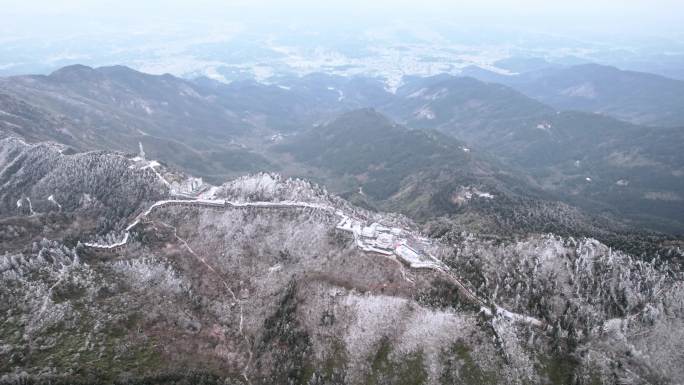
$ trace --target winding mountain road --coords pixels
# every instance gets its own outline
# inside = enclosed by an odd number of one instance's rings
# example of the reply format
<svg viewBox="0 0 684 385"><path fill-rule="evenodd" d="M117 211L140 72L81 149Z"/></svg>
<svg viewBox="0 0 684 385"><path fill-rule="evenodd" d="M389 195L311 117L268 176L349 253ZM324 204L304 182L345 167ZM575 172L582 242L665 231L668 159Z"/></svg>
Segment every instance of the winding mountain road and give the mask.
<svg viewBox="0 0 684 385"><path fill-rule="evenodd" d="M327 205L298 201L292 201L270 202L266 201L248 202L241 202L218 199L170 199L155 202L148 209L141 213L126 227L123 239L119 242L107 243L88 242L83 244L87 247L98 249L113 249L124 246L128 243L132 229L155 210L165 207L180 206L229 209L234 208L247 208L251 207L269 209L303 208L316 209L331 212L340 218L339 224L350 221L351 217L342 211ZM512 312L486 301L479 297L470 290L452 273L448 266L440 263L440 265L428 266L422 265L418 268L428 268L444 274L458 289L459 293L466 299L479 307L482 312L489 316L499 316L514 322L519 322L542 328L547 327L544 322L532 317ZM364 252L377 253L373 248L364 247L359 241L361 235L358 229L338 225L336 228L353 233L356 245ZM381 252L384 257L392 256L397 260L406 260L390 252ZM408 262L409 267L415 267ZM185 243L186 247L190 250L189 246Z"/></svg>

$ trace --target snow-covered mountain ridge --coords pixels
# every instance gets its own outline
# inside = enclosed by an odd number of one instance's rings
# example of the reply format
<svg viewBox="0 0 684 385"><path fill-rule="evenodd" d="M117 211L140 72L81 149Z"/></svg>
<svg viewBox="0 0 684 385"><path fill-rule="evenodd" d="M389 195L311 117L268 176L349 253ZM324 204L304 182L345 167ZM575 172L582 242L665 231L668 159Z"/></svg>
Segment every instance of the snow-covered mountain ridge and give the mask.
<svg viewBox="0 0 684 385"><path fill-rule="evenodd" d="M51 144L30 145L14 139L0 141L0 194L4 208L0 216L3 255L0 259L1 383L34 380L109 382L128 378L135 382L151 369L171 378L204 378L209 383L281 384L284 377L293 383L368 384L383 378L392 383L409 377L412 384L483 383L592 383L668 383L681 377L681 357L668 354L681 348L684 332L684 286L679 267L659 259L646 261L608 247L595 240L535 234L513 241L490 241L468 233L456 238L428 239L404 216L361 209L308 181L265 174L246 176L215 186L144 157L104 152L71 154ZM32 211L15 204L19 198L32 201ZM558 369L561 361L573 368L570 372Z"/></svg>

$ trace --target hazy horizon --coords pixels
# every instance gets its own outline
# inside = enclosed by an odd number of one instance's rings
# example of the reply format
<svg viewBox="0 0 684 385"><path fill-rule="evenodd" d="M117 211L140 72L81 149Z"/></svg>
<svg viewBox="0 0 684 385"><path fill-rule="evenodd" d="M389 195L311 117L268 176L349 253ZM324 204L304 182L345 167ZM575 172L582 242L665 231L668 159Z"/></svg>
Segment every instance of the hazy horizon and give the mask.
<svg viewBox="0 0 684 385"><path fill-rule="evenodd" d="M179 76L208 75L221 79L226 78L227 67L266 67L269 73L283 70L283 57L288 56L284 68L299 73L326 71L327 66L359 66L381 73L400 55L398 48L407 45L428 47L419 53L421 62L438 58L430 68L421 68L418 73L450 72L467 65L490 67L498 60L510 57L570 58L573 62L596 62L630 69L650 71L679 79L684 55L684 24L680 15L684 14L684 3L672 0L660 1L657 7L647 1L578 1L562 3L533 0L514 1L488 0L473 3L434 1L317 2L300 0L287 3L269 0L237 1L200 0L192 3L177 1L101 1L71 0L55 2L44 0L29 1L5 0L3 24L0 28L0 75L49 72L61 66L78 63L96 66L122 64L153 73L168 72ZM359 56L372 59L359 64ZM414 63L403 68L421 65Z"/></svg>
<svg viewBox="0 0 684 385"><path fill-rule="evenodd" d="M684 12L684 3L673 0L659 1L656 7L652 1L626 1L611 0L599 2L584 0L563 3L534 0L513 1L505 0L483 0L477 4L428 0L419 2L411 1L375 1L371 3L358 1L315 2L299 0L285 3L272 0L238 1L201 0L190 3L181 1L101 1L71 0L56 2L44 0L23 1L5 0L4 13L10 17L4 19L4 36L12 39L12 35L39 36L51 27L59 27L62 34L97 32L98 27L131 28L145 27L154 31L154 23L171 22L177 25L196 22L209 22L215 24L238 24L245 28L267 29L276 26L266 24L276 22L291 26L327 26L332 29L339 29L377 26L398 21L415 22L435 22L447 24L465 24L486 29L494 27L523 28L544 33L607 33L646 37L680 34L684 33L684 24L681 16ZM213 25L205 25L208 30Z"/></svg>

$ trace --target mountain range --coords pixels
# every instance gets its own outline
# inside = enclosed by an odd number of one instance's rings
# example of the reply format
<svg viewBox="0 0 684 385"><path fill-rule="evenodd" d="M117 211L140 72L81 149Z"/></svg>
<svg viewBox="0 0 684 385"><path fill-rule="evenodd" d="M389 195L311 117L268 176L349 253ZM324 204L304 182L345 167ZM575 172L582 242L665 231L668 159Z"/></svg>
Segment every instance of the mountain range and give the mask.
<svg viewBox="0 0 684 385"><path fill-rule="evenodd" d="M474 77L484 81L508 85L528 96L559 110L577 110L610 116L632 123L653 126L680 127L684 126L684 81L647 73L622 70L614 67L590 63L571 66L554 65L541 61L534 66L512 67L520 72L512 76L502 75L475 67L469 67L463 71L463 75Z"/></svg>
<svg viewBox="0 0 684 385"><path fill-rule="evenodd" d="M616 218L628 226L679 234L682 229L684 185L682 180L684 161L681 156L682 131L678 128L639 126L599 114L577 111L559 111L506 86L447 75L425 78L407 78L394 94L386 90L380 80L316 74L298 78L284 76L274 85L241 80L227 85L203 78L191 81L173 77L148 75L123 67L92 68L72 65L47 76L20 76L1 79L0 88L3 132L18 134L30 141L55 140L79 151L103 149L137 153L141 145L149 157L215 182L247 172L275 171L287 176L302 176L321 182L344 196L355 197L379 208L403 207L402 211L419 219L451 213L456 209L445 203L462 188L488 188L509 192L501 195L529 196L565 203L596 216ZM420 182L427 178L449 181L442 187Z"/></svg>
<svg viewBox="0 0 684 385"><path fill-rule="evenodd" d="M69 66L46 76L31 75L0 78L0 383L17 384L456 384L675 384L682 378L684 339L684 240L684 159L681 154L682 130L665 122L624 120L618 109L597 113L589 108L570 111L516 86L448 75L407 78L392 92L381 79L317 74L278 77L270 84L245 79L226 84L206 78L189 79L145 74L122 66L96 68ZM545 68L543 61L503 64L535 69L539 77L566 67Z"/></svg>
<svg viewBox="0 0 684 385"><path fill-rule="evenodd" d="M676 351L682 347L682 288L677 265L658 258L648 262L590 239L531 233L515 241L496 241L461 233L459 237L426 238L408 217L360 208L309 182L266 174L244 176L215 187L144 157L104 151L75 153L58 144L30 144L14 138L0 139L0 196L4 205L0 215L2 234L0 326L2 383L249 384L315 383L334 384L568 383L572 381L668 383L682 375ZM461 196L488 199L487 193L473 188ZM368 109L359 113L401 131Z"/></svg>

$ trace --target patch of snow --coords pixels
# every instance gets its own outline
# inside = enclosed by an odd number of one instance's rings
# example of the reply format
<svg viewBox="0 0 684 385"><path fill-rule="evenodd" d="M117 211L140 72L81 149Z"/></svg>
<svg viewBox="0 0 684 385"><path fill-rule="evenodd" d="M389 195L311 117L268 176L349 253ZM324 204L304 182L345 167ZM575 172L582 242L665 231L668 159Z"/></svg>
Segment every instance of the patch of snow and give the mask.
<svg viewBox="0 0 684 385"><path fill-rule="evenodd" d="M492 199L496 197L488 192L483 191L471 186L463 187L452 195L451 201L456 204L462 204L466 203L477 196L477 198Z"/></svg>
<svg viewBox="0 0 684 385"><path fill-rule="evenodd" d="M19 208L23 207L23 202L26 201L28 205L30 215L35 215L35 212L33 211L31 199L27 197L23 197L17 201L17 207Z"/></svg>
<svg viewBox="0 0 684 385"><path fill-rule="evenodd" d="M275 73L272 67L267 66L259 65L253 67L252 68L252 72L256 81L262 83L266 83L268 79L274 76Z"/></svg>
<svg viewBox="0 0 684 385"><path fill-rule="evenodd" d="M189 177L181 182L174 181L170 186L171 192L172 195L176 195L188 197L193 197L197 195L200 199L206 199L210 196L213 197L215 193L217 188L213 186L203 193L200 192L207 186L203 181L202 178Z"/></svg>
<svg viewBox="0 0 684 385"><path fill-rule="evenodd" d="M145 161L145 159L139 156L130 159L139 162L147 162L146 164L139 168L140 170L151 169L156 175L163 184L171 188L171 184L155 169L161 166L159 162L155 160L149 161ZM141 149L142 151L142 146Z"/></svg>
<svg viewBox="0 0 684 385"><path fill-rule="evenodd" d="M621 179L616 182L616 185L623 187L627 186L629 185L629 181L624 179Z"/></svg>
<svg viewBox="0 0 684 385"><path fill-rule="evenodd" d="M544 122L537 124L536 128L544 131L548 131L552 127L551 123L547 122Z"/></svg>
<svg viewBox="0 0 684 385"><path fill-rule="evenodd" d="M149 162L149 163L139 169L143 170L148 168L152 168L160 166L160 164L158 161L154 160L150 161Z"/></svg>
<svg viewBox="0 0 684 385"><path fill-rule="evenodd" d="M133 290L138 291L148 290L152 287L163 292L175 293L176 294L180 293L187 288L182 279L174 269L158 261L146 258L123 261L119 260L112 263L111 266L118 274L122 274L132 286Z"/></svg>
<svg viewBox="0 0 684 385"><path fill-rule="evenodd" d="M374 226L372 224L371 226L365 227L362 229L361 234L364 237L370 238L374 238L376 235L376 231Z"/></svg>
<svg viewBox="0 0 684 385"><path fill-rule="evenodd" d="M429 99L433 101L446 97L449 93L448 89L444 88L442 88L433 93L434 94L429 95Z"/></svg>
<svg viewBox="0 0 684 385"><path fill-rule="evenodd" d="M334 91L338 93L338 101L341 101L345 99L344 93L340 90L334 87L328 85L327 90L332 91Z"/></svg>
<svg viewBox="0 0 684 385"><path fill-rule="evenodd" d="M62 208L61 204L58 203L54 197L54 195L50 195L47 199L54 204L61 210Z"/></svg>
<svg viewBox="0 0 684 385"><path fill-rule="evenodd" d="M414 115L415 115L417 119L423 119L432 120L436 118L435 113L427 106L425 106L415 112Z"/></svg>
<svg viewBox="0 0 684 385"><path fill-rule="evenodd" d="M595 99L597 96L597 92L593 84L589 82L570 87L559 92L563 95L571 97L589 99Z"/></svg>
<svg viewBox="0 0 684 385"><path fill-rule="evenodd" d="M655 200L673 202L678 202L683 200L681 196L673 192L667 191L652 191L644 193L644 198L650 200Z"/></svg>
<svg viewBox="0 0 684 385"><path fill-rule="evenodd" d="M441 99L447 96L449 92L447 88L441 88L437 90L430 93L427 88L422 88L410 94L408 97L409 98L417 99L418 98L429 101L433 101Z"/></svg>
<svg viewBox="0 0 684 385"><path fill-rule="evenodd" d="M90 194L84 193L79 201L79 205L82 206L88 206L94 203L96 201L95 200Z"/></svg>
<svg viewBox="0 0 684 385"><path fill-rule="evenodd" d="M142 143L140 141L139 144L139 156L143 161L145 158L145 154Z"/></svg>
<svg viewBox="0 0 684 385"><path fill-rule="evenodd" d="M481 198L492 199L494 198L494 195L491 194L486 192L481 192L477 190L475 190L475 194L479 197Z"/></svg>
<svg viewBox="0 0 684 385"><path fill-rule="evenodd" d="M0 110L0 115L8 116L17 117L17 115L7 112L3 110Z"/></svg>
<svg viewBox="0 0 684 385"><path fill-rule="evenodd" d="M417 91L414 92L409 95L408 94L408 98L422 98L425 93L427 90L426 88L422 88Z"/></svg>
<svg viewBox="0 0 684 385"><path fill-rule="evenodd" d="M24 128L20 125L15 124L5 120L3 120L3 123L7 125L18 129L21 129Z"/></svg>
<svg viewBox="0 0 684 385"><path fill-rule="evenodd" d="M537 319L532 317L523 315L516 313L511 312L507 310L497 306L496 311L497 315L511 321L518 322L531 325L538 327L542 327L543 323Z"/></svg>
<svg viewBox="0 0 684 385"><path fill-rule="evenodd" d="M217 186L211 186L209 189L199 195L200 200L201 199L215 199L217 193L219 189Z"/></svg>
<svg viewBox="0 0 684 385"><path fill-rule="evenodd" d="M385 90L392 94L396 94L398 88L403 85L403 72L393 73L395 72L386 74L385 81Z"/></svg>

